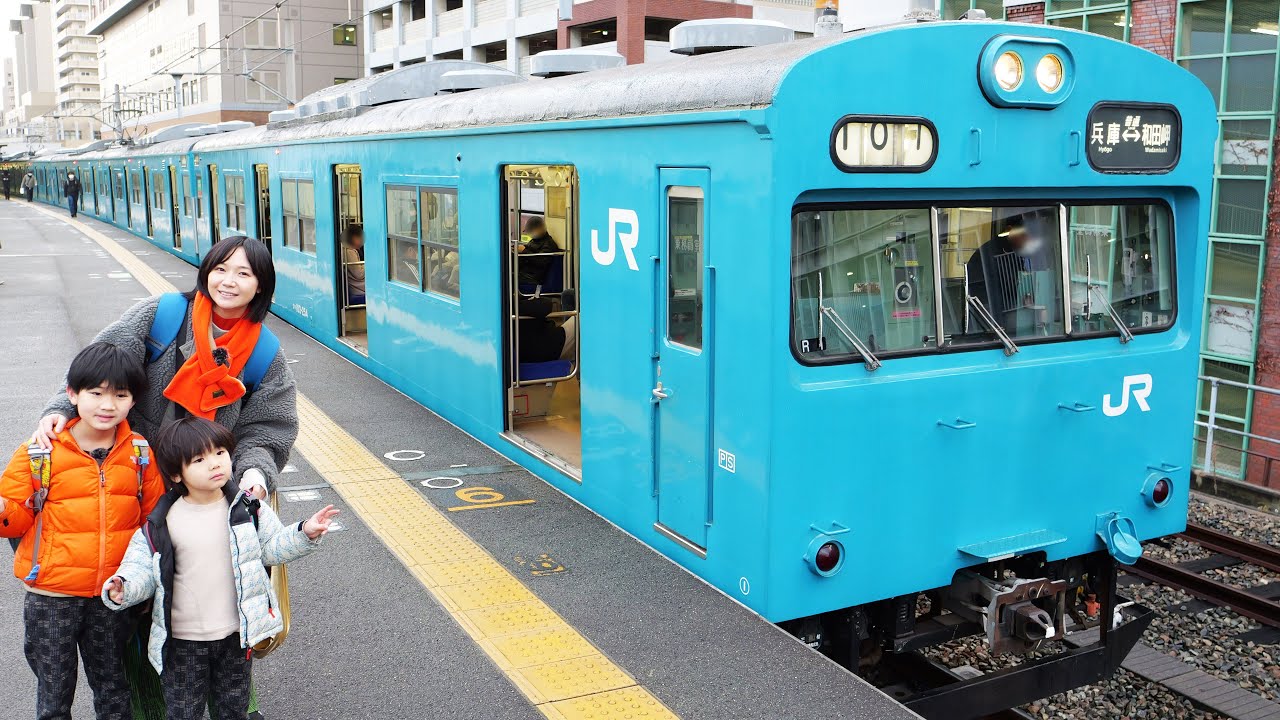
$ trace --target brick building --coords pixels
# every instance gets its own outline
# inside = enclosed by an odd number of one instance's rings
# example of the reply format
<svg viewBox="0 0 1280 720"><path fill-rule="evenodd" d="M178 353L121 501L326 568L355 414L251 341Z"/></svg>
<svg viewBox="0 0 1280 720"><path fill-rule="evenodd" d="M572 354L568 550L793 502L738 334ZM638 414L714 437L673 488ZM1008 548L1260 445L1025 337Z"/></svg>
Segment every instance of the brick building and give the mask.
<svg viewBox="0 0 1280 720"><path fill-rule="evenodd" d="M1126 40L1178 63L1204 81L1218 102L1221 128L1217 152L1205 307L1181 309L1203 313L1205 327L1202 341L1200 374L1205 377L1280 389L1280 133L1277 128L1277 57L1280 53L1280 0L1003 0L940 0L937 10L950 19L973 7L985 10L989 17L1070 27ZM1280 489L1280 445L1259 438L1280 438L1280 396L1219 384L1216 405L1217 425L1235 432L1216 432L1213 453L1205 458L1205 428L1197 429L1197 465L1211 474ZM1210 383L1203 382L1197 420L1208 420ZM1239 432L1260 436L1249 440Z"/></svg>

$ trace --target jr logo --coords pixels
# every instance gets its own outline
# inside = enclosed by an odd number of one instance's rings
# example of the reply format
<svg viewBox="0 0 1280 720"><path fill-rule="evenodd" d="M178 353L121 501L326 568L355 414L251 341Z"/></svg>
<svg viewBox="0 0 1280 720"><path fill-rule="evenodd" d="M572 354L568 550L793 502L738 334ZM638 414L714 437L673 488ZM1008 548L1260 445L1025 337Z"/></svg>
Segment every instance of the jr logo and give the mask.
<svg viewBox="0 0 1280 720"><path fill-rule="evenodd" d="M639 239L639 225L637 212L629 209L608 208L608 227L607 248L601 248L597 230L591 230L592 256L596 262L604 266L610 265L615 261L616 246L620 241L629 268L635 272L639 269L633 253ZM619 225L626 226L626 230L620 230Z"/></svg>
<svg viewBox="0 0 1280 720"><path fill-rule="evenodd" d="M1150 408L1147 399L1152 391L1152 376L1148 374L1125 376L1119 405L1113 405L1111 393L1103 396L1103 411L1106 416L1113 417L1127 413L1130 393L1142 412L1148 412Z"/></svg>

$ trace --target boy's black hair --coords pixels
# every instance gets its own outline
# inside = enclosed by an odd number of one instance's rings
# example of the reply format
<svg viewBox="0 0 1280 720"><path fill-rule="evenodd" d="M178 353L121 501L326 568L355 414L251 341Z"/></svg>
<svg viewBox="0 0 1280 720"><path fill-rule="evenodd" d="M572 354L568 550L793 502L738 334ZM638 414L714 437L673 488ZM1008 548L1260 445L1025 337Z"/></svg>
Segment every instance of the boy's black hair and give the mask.
<svg viewBox="0 0 1280 720"><path fill-rule="evenodd" d="M248 305L246 316L251 322L260 323L264 321L270 309L276 283L275 270L270 250L259 240L243 236L231 236L223 239L213 246L205 257L198 269L196 287L183 295L192 301L198 291L212 301L208 288L208 278L213 269L227 261L237 249L244 249L250 268L258 281L258 292Z"/></svg>
<svg viewBox="0 0 1280 720"><path fill-rule="evenodd" d="M114 345L106 342L95 342L81 350L72 361L67 373L67 386L71 391L79 392L100 387L104 382L112 389L128 389L137 402L146 393L148 381L142 361Z"/></svg>
<svg viewBox="0 0 1280 720"><path fill-rule="evenodd" d="M181 478L184 468L197 456L217 448L224 448L229 455L234 455L236 442L233 434L222 425L200 417L189 416L170 423L162 428L152 448L159 469L167 488L179 487L180 494L186 495L187 488L173 480Z"/></svg>

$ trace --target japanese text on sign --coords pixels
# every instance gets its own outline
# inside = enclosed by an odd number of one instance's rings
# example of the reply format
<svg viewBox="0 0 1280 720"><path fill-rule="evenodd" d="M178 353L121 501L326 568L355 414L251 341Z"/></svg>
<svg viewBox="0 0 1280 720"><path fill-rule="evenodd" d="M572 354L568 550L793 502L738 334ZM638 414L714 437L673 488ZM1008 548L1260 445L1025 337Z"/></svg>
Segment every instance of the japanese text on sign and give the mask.
<svg viewBox="0 0 1280 720"><path fill-rule="evenodd" d="M1176 166L1180 152L1181 127L1178 113L1169 106L1140 104L1100 103L1088 115L1087 152L1090 163L1095 169L1105 172L1164 172Z"/></svg>

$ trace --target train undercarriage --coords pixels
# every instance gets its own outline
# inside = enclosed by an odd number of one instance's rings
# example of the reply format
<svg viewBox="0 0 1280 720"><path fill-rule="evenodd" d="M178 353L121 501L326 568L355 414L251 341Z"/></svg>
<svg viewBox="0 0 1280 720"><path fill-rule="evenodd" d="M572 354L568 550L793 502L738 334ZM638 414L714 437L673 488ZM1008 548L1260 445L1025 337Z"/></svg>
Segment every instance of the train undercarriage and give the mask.
<svg viewBox="0 0 1280 720"><path fill-rule="evenodd" d="M1105 679L1115 672L1152 620L1152 612L1116 594L1116 563L1108 553L1102 553L1045 563L1043 556L1029 555L975 566L957 573L950 586L781 623L782 627L805 643L889 692L922 717L955 720L981 717ZM953 672L926 654L929 648L958 639L984 634L988 653L1025 655L1022 662L1005 669L969 677Z"/></svg>

